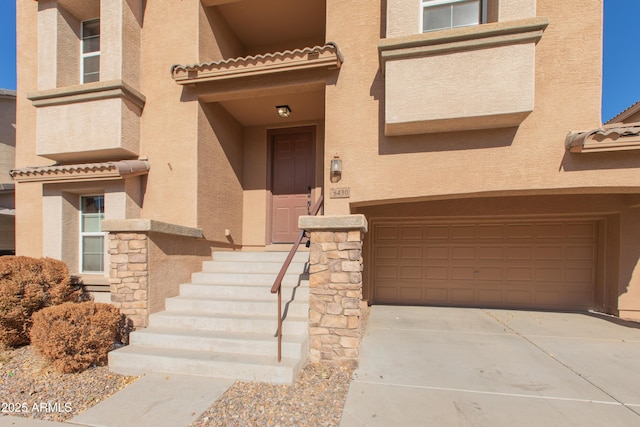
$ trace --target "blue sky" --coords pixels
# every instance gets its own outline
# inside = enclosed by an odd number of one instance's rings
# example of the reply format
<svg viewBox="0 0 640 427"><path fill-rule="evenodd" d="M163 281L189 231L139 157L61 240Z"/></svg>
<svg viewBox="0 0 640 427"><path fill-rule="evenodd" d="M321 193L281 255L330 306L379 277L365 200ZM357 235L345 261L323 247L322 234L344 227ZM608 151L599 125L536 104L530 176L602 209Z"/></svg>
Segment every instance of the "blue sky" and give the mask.
<svg viewBox="0 0 640 427"><path fill-rule="evenodd" d="M640 100L640 53L638 49L640 38L640 34L637 30L637 23L640 16L640 0L605 0L604 6L605 10L604 34L603 97L602 116L605 121ZM0 88L9 89L15 89L16 85L15 66L15 0L0 0Z"/></svg>

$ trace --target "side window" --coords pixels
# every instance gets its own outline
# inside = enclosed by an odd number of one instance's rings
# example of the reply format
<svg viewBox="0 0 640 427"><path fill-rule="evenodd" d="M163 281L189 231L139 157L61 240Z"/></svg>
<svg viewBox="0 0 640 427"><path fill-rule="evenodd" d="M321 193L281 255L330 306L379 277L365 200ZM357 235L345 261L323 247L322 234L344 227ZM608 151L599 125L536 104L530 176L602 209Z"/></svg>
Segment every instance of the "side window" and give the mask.
<svg viewBox="0 0 640 427"><path fill-rule="evenodd" d="M422 12L422 31L425 32L443 29L474 25L477 25L483 22L483 6L484 0L422 0L421 4Z"/></svg>
<svg viewBox="0 0 640 427"><path fill-rule="evenodd" d="M81 64L81 83L87 83L99 81L100 61L100 19L93 19L91 20L82 21L82 40L81 53L82 57Z"/></svg>
<svg viewBox="0 0 640 427"><path fill-rule="evenodd" d="M80 255L81 265L80 267L82 272L104 272L104 232L101 232L100 223L104 216L104 195L96 196L81 196L80 205L81 210L80 215Z"/></svg>

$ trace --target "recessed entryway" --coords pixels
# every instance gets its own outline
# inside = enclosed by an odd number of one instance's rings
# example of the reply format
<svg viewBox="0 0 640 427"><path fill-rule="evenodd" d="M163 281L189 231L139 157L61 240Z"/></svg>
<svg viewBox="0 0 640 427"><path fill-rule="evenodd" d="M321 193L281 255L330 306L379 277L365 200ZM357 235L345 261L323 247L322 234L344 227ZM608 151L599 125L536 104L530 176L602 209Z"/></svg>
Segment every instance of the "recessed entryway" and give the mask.
<svg viewBox="0 0 640 427"><path fill-rule="evenodd" d="M310 127L294 128L271 130L269 136L271 143L271 216L270 229L271 243L291 243L295 242L300 232L298 225L298 217L308 214L309 206L313 199L312 191L315 187L315 127Z"/></svg>

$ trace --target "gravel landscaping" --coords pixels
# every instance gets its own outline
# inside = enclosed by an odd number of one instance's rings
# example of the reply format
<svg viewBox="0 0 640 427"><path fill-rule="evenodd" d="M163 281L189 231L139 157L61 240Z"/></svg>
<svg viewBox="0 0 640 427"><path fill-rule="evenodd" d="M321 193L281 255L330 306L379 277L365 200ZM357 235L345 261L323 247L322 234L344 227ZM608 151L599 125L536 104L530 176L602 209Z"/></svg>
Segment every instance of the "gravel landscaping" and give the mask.
<svg viewBox="0 0 640 427"><path fill-rule="evenodd" d="M137 377L127 377L110 372L106 366L90 368L79 374L63 374L54 370L51 364L35 352L30 346L0 351L0 415L21 416L31 418L56 421L65 421L91 407L136 380Z"/></svg>
<svg viewBox="0 0 640 427"><path fill-rule="evenodd" d="M324 366L317 364L307 364L293 385L277 385L249 382L237 382L217 401L194 422L191 427L222 426L339 426L351 378L352 370Z"/></svg>
<svg viewBox="0 0 640 427"><path fill-rule="evenodd" d="M309 363L303 369L296 382L291 385L278 385L250 382L237 382L193 423L191 427L218 426L334 426L339 425L351 378L352 370ZM50 363L35 352L29 345L18 349L0 351L0 392L1 416L8 415L55 421L65 421L100 402L137 379L112 373L105 367L93 367L79 374L62 374L54 370Z"/></svg>

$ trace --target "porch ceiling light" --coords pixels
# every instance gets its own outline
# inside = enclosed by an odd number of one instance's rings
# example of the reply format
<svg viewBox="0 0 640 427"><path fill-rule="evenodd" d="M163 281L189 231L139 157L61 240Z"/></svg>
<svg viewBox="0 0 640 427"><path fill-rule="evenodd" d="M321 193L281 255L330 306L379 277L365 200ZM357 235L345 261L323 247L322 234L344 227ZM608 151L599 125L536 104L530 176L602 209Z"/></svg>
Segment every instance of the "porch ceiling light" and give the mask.
<svg viewBox="0 0 640 427"><path fill-rule="evenodd" d="M276 106L277 114L282 118L288 118L292 112L289 106L287 105L279 105L281 106Z"/></svg>

